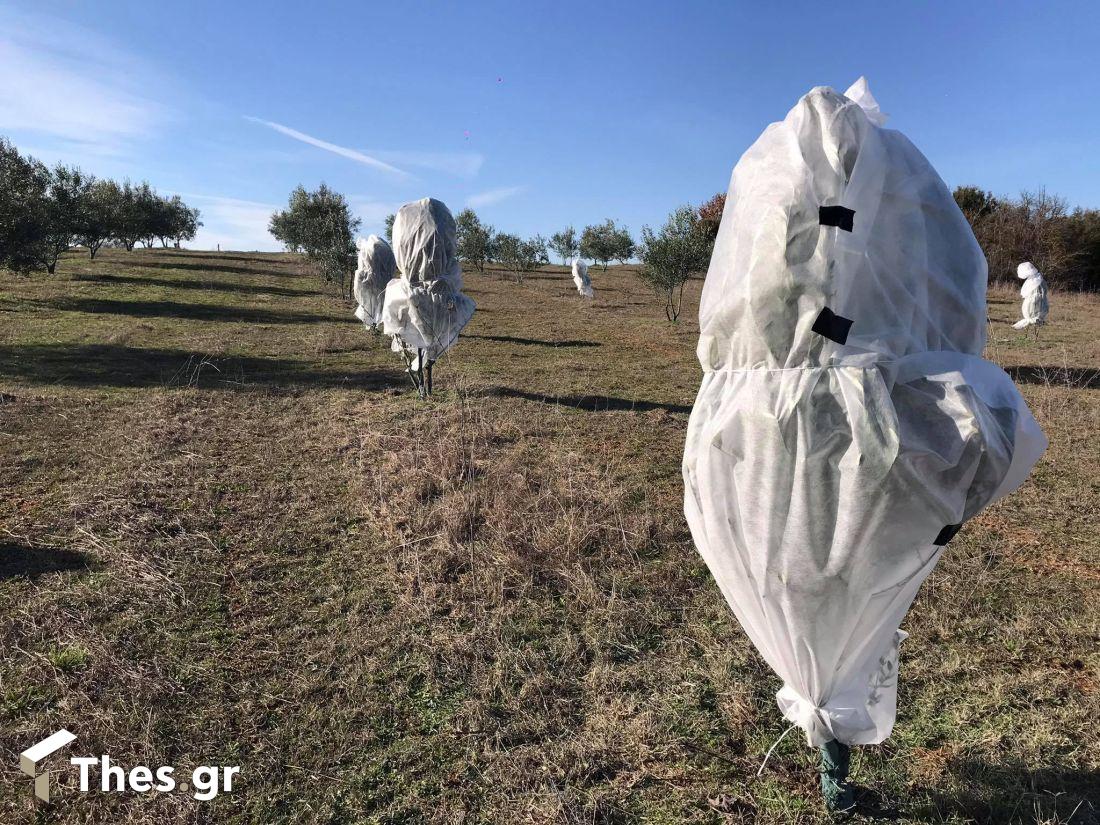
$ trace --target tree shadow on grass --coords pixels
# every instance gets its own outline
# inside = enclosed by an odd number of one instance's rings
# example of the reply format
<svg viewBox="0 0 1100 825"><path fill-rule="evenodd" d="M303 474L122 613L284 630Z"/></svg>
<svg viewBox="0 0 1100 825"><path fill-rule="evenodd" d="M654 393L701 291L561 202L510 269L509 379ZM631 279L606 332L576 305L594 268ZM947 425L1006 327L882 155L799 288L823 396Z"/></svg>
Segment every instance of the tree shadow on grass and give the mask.
<svg viewBox="0 0 1100 825"><path fill-rule="evenodd" d="M129 261L128 264L135 267L160 269L226 273L249 275L278 276L284 277L290 273L275 272L268 268L252 267L222 264L219 256L212 256L212 262L208 263L138 260Z"/></svg>
<svg viewBox="0 0 1100 825"><path fill-rule="evenodd" d="M347 323L360 323L352 317L345 318L304 312L292 312L255 308L228 306L217 304L187 303L170 301L133 301L68 297L34 302L61 311L124 315L143 318L171 318L192 320L268 324Z"/></svg>
<svg viewBox="0 0 1100 825"><path fill-rule="evenodd" d="M584 340L575 340L553 341L498 335L463 334L461 338L534 346L541 346L553 348L577 348L600 347L601 343Z"/></svg>
<svg viewBox="0 0 1100 825"><path fill-rule="evenodd" d="M905 815L910 821L936 823L958 819L978 823L1063 823L1067 825L1097 825L1100 821L1100 770L1052 767L1032 769L1021 763L993 764L980 760L961 760L952 764L949 769L963 788L962 792L915 788L913 803L906 806Z"/></svg>
<svg viewBox="0 0 1100 825"><path fill-rule="evenodd" d="M1027 384L1061 386L1076 389L1085 389L1100 388L1100 368L1063 367L1059 366L1030 366L1009 366L1004 368L1014 381Z"/></svg>
<svg viewBox="0 0 1100 825"><path fill-rule="evenodd" d="M625 411L644 412L655 410L662 410L675 414L690 414L691 406L619 398L608 396L586 395L574 395L556 396L529 392L507 387L492 387L485 391L485 395L491 397L503 397L534 401L555 406L570 407L591 412Z"/></svg>
<svg viewBox="0 0 1100 825"><path fill-rule="evenodd" d="M75 279L84 282L96 282L142 286L154 286L185 290L216 291L255 295L260 294L269 294L288 297L313 297L321 294L316 290L298 289L265 285L261 286L205 280L171 280L152 277L148 278L114 275L84 275Z"/></svg>
<svg viewBox="0 0 1100 825"><path fill-rule="evenodd" d="M174 250L157 248L154 253L158 256L191 259L198 259L223 260L254 262L269 259L272 255L282 253L265 253L259 252L251 254L245 254L204 250Z"/></svg>
<svg viewBox="0 0 1100 825"><path fill-rule="evenodd" d="M88 556L77 551L48 547L36 546L10 541L0 541L0 581L23 577L34 580L43 575L55 572L86 571L94 569L94 564Z"/></svg>
<svg viewBox="0 0 1100 825"><path fill-rule="evenodd" d="M547 273L529 274L525 276L524 280L541 280L554 281L572 284L572 274L563 272L559 274Z"/></svg>
<svg viewBox="0 0 1100 825"><path fill-rule="evenodd" d="M379 369L350 371L320 369L311 361L244 356L213 356L176 349L153 349L104 344L48 344L20 346L0 346L0 376L40 385L131 388L154 387L183 387L240 390L268 387L299 389L334 388L377 390L405 388L408 380L401 372Z"/></svg>

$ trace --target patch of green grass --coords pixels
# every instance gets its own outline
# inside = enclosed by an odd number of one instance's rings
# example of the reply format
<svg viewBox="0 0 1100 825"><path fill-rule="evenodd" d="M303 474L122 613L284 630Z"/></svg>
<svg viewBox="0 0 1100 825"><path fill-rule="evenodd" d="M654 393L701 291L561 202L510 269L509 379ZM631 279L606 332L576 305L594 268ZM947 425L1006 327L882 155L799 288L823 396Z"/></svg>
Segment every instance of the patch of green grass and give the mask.
<svg viewBox="0 0 1100 825"><path fill-rule="evenodd" d="M80 672L88 666L91 658L90 652L79 646L53 647L46 655L52 665L62 672L69 674Z"/></svg>

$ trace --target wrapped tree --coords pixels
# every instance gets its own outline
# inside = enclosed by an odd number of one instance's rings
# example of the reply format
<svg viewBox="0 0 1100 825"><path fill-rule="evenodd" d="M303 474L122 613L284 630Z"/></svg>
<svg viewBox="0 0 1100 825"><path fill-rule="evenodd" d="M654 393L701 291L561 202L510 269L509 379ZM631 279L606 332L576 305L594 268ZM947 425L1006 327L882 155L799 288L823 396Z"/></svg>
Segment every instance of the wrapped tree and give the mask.
<svg viewBox="0 0 1100 825"><path fill-rule="evenodd" d="M742 157L732 175L727 203L701 299L698 355L705 374L689 423L684 459L685 511L696 545L748 636L784 684L776 698L786 719L823 751L823 789L830 807L845 808L853 803L846 779L849 745L883 742L895 722L901 619L955 532L984 507L1020 486L1047 442L1011 380L1000 368L981 359L986 329L986 262L972 232L947 188L923 155L900 133L882 128L885 119L861 78L844 96L821 86L804 96L781 123L771 125Z"/></svg>
<svg viewBox="0 0 1100 825"><path fill-rule="evenodd" d="M588 298L594 298L594 292L588 270L588 265L581 259L577 258L572 261L572 277L579 294L583 297Z"/></svg>
<svg viewBox="0 0 1100 825"><path fill-rule="evenodd" d="M385 294L382 318L384 332L393 336L393 350L402 355L414 385L422 397L430 395L433 388L433 367L438 358L453 345L475 310L475 303L462 293L462 275L458 254L456 223L447 206L437 199L425 198L405 205L397 212L393 225L393 248L400 276L389 282Z"/></svg>
<svg viewBox="0 0 1100 825"><path fill-rule="evenodd" d="M356 244L358 255L358 263L353 282L353 292L357 305L354 315L373 332L380 332L386 287L396 272L396 261L392 250L388 243L374 234L365 239L358 237Z"/></svg>

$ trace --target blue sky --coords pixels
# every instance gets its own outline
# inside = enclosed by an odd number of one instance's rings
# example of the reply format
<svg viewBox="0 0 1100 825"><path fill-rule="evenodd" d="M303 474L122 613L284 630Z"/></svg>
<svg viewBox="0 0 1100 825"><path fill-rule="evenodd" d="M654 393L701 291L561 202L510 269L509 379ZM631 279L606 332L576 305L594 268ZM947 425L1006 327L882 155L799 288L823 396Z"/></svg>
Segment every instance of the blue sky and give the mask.
<svg viewBox="0 0 1100 825"><path fill-rule="evenodd" d="M891 121L927 155L949 184L974 183L1002 194L1043 186L1076 204L1100 208L1099 3L602 3L253 2L35 1L0 4L0 133L47 162L75 163L96 175L148 180L163 193L180 193L204 212L197 248L276 249L266 230L267 217L299 182L311 188L323 181L345 194L363 220L363 233L380 230L383 217L404 202L431 194L457 210L470 204L496 228L525 235L615 218L634 230L661 222L670 210L725 190L733 164L769 122L779 120L810 87L827 84L843 90L862 73Z"/></svg>

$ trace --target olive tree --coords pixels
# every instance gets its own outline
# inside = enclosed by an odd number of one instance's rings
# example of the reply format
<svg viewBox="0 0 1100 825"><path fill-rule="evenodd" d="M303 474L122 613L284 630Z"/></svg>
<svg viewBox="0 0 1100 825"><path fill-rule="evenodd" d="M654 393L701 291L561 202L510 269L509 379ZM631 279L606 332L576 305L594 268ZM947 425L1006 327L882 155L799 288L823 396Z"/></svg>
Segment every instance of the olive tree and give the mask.
<svg viewBox="0 0 1100 825"><path fill-rule="evenodd" d="M526 275L549 262L546 249L546 242L541 236L537 235L530 239L524 240L512 234L500 233L495 236L495 248L498 259L514 275L517 282L522 282Z"/></svg>
<svg viewBox="0 0 1100 825"><path fill-rule="evenodd" d="M32 158L23 158L14 145L0 137L0 265L17 272L28 272L38 268L45 242L44 235L49 172L45 166Z"/></svg>
<svg viewBox="0 0 1100 825"><path fill-rule="evenodd" d="M75 244L81 228L81 214L87 207L89 196L94 180L75 167L67 167L59 164L49 173L45 204L41 214L44 220L41 246L39 252L39 264L47 269L48 273L53 274L60 255Z"/></svg>
<svg viewBox="0 0 1100 825"><path fill-rule="evenodd" d="M192 239L199 225L199 210L189 208L178 195L170 199L161 197L145 182L135 186L128 182L121 186L110 180L99 180L75 167L59 165L51 169L31 157L24 158L10 142L0 137L0 265L22 272L45 269L52 274L61 255L75 244L86 246L92 259L107 241L116 241L130 251L138 241L152 247L154 238L159 238L166 247L168 239Z"/></svg>
<svg viewBox="0 0 1100 825"><path fill-rule="evenodd" d="M177 195L172 198L173 216L169 237L173 240L174 246L178 249L183 241L192 241L196 237L198 229L204 224L199 219L201 214L199 209L187 206Z"/></svg>
<svg viewBox="0 0 1100 825"><path fill-rule="evenodd" d="M79 234L81 218L93 180L76 168L59 165L51 170L34 158L22 158L13 145L0 140L0 264L17 272L27 272L43 269L54 275L60 255L73 246Z"/></svg>
<svg viewBox="0 0 1100 825"><path fill-rule="evenodd" d="M273 214L269 224L269 232L290 250L304 252L306 256L317 268L324 281L338 286L342 294L350 294L348 276L351 270L354 253L354 235L360 225L359 219L353 218L345 198L322 183L315 192L307 192L300 184L290 195L287 209Z"/></svg>
<svg viewBox="0 0 1100 825"><path fill-rule="evenodd" d="M115 235L119 207L121 196L121 189L113 180L95 180L91 186L79 215L76 242L88 249L91 259L94 259L100 248Z"/></svg>
<svg viewBox="0 0 1100 825"><path fill-rule="evenodd" d="M458 250L460 258L483 273L485 266L490 257L494 230L492 226L484 225L473 210L465 209L455 216L457 231Z"/></svg>
<svg viewBox="0 0 1100 825"><path fill-rule="evenodd" d="M579 249L581 256L601 264L605 271L611 259L624 263L634 255L635 244L628 230L624 227L618 227L612 219L607 219L604 223L586 227L581 237Z"/></svg>
<svg viewBox="0 0 1100 825"><path fill-rule="evenodd" d="M706 227L701 224L697 210L688 205L674 211L657 233L647 226L643 227L639 256L643 264L637 274L664 300L666 316L670 322L676 322L681 311L684 286L692 274L704 271L708 264L712 245L707 235Z"/></svg>
<svg viewBox="0 0 1100 825"><path fill-rule="evenodd" d="M113 236L127 251L131 251L139 241L150 238L150 217L155 206L156 196L146 181L136 186L125 180L121 187L115 221Z"/></svg>
<svg viewBox="0 0 1100 825"><path fill-rule="evenodd" d="M563 265L568 265L571 259L578 254L579 249L579 245L575 230L572 226L568 226L563 230L552 235L549 242L549 247L562 258Z"/></svg>

